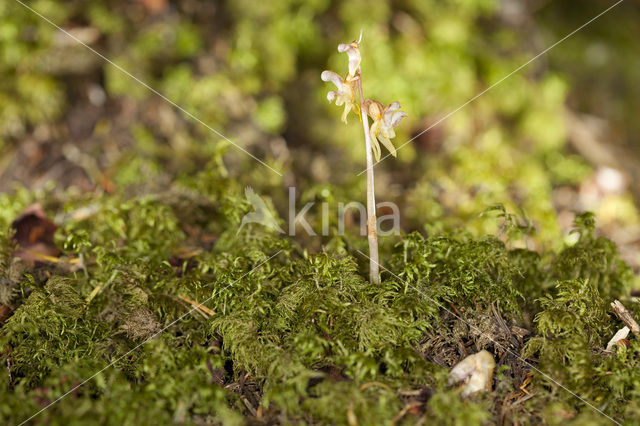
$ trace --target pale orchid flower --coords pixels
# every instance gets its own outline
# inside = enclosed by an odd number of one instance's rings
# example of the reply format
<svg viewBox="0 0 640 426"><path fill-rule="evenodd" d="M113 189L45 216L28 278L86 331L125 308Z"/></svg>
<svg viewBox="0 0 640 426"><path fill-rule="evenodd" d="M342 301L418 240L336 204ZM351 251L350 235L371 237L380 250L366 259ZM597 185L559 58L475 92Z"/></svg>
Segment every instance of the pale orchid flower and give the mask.
<svg viewBox="0 0 640 426"><path fill-rule="evenodd" d="M328 101L333 103L334 101L337 106L345 105L345 108L341 118L344 123L347 123L347 116L351 109L358 111L358 107L355 101L356 88L355 87L355 80L348 75L343 79L336 72L326 70L322 72L321 79L326 82L332 82L337 87L338 91L329 91L327 94Z"/></svg>
<svg viewBox="0 0 640 426"><path fill-rule="evenodd" d="M349 44L342 44L338 45L338 52L342 53L346 52L349 58L348 64L349 70L349 76L355 77L358 70L360 66L361 60L361 55L359 49L359 40L353 42Z"/></svg>
<svg viewBox="0 0 640 426"><path fill-rule="evenodd" d="M359 106L356 101L356 85L357 81L360 77L358 73L361 61L361 56L359 50L359 45L362 38L362 31L359 39L354 41L349 44L339 44L338 51L342 53L346 52L349 58L348 66L350 71L345 78L341 78L338 74L332 71L323 71L321 75L321 79L326 82L330 81L335 84L338 90L328 92L327 98L330 102L334 102L338 106L345 105L345 109L342 116L342 121L347 124L347 115L353 109L359 114Z"/></svg>
<svg viewBox="0 0 640 426"><path fill-rule="evenodd" d="M394 102L385 108L380 102L371 99L367 99L364 104L367 112L373 121L370 131L373 152L377 162L380 160L381 152L379 143L385 146L394 157L396 156L396 151L390 139L396 137L394 128L398 126L403 118L408 115L404 112L398 110L402 107L399 102Z"/></svg>
<svg viewBox="0 0 640 426"><path fill-rule="evenodd" d="M407 114L399 110L402 106L396 101L385 108L381 103L370 99L362 103L364 96L362 87L361 58L359 47L362 37L362 30L359 39L347 44L338 45L338 51L348 55L348 73L344 79L334 71L323 71L320 78L326 82L332 82L337 87L337 91L329 91L327 95L328 101L339 106L346 105L341 120L347 124L347 115L353 108L360 117L365 139L367 170L367 230L370 258L370 282L378 285L380 281L380 273L377 237L377 221L376 214L372 150L377 161L380 161L381 151L380 142L386 147L392 155L396 157L396 151L390 139L395 137L394 129ZM370 128L368 116L374 120ZM361 102L356 101L357 95Z"/></svg>

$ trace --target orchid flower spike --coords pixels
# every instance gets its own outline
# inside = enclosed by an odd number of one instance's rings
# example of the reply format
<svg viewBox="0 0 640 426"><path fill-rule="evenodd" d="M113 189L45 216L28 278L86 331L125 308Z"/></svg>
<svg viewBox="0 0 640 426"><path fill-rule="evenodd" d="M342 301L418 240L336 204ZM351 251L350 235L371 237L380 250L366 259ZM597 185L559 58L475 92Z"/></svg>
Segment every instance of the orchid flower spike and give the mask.
<svg viewBox="0 0 640 426"><path fill-rule="evenodd" d="M357 72L360 67L361 59L361 55L359 50L359 46L362 35L362 31L358 40L355 40L349 44L338 44L338 51L341 53L346 52L349 58L348 64L349 70L349 75L352 79L355 77Z"/></svg>
<svg viewBox="0 0 640 426"><path fill-rule="evenodd" d="M365 110L372 119L373 123L370 129L370 134L372 142L372 148L376 161L380 161L381 151L379 143L385 146L394 157L396 156L396 151L390 139L396 137L394 128L398 126L403 118L408 115L403 111L398 111L401 107L400 102L394 102L385 107L379 102L368 98L364 103Z"/></svg>
<svg viewBox="0 0 640 426"><path fill-rule="evenodd" d="M341 119L346 125L347 121L347 116L351 109L355 109L358 113L358 107L355 100L356 89L355 86L355 80L352 80L348 74L343 80L336 72L326 70L322 72L321 79L326 82L332 82L337 87L338 91L329 91L327 94L327 98L329 102L335 102L336 106L346 105Z"/></svg>

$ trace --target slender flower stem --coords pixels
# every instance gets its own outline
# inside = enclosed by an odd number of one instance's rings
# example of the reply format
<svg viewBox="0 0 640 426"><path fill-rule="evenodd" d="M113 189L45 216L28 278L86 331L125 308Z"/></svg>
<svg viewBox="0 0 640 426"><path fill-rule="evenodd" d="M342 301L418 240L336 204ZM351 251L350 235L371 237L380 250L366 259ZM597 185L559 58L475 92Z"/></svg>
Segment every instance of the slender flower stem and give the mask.
<svg viewBox="0 0 640 426"><path fill-rule="evenodd" d="M378 252L377 229L376 206L375 202L374 181L373 167L372 144L370 137L368 118L364 103L361 72L358 73L357 83L360 99L360 107L365 140L367 171L366 177L367 185L367 230L369 247L370 267L370 281L374 284L379 284L379 257Z"/></svg>

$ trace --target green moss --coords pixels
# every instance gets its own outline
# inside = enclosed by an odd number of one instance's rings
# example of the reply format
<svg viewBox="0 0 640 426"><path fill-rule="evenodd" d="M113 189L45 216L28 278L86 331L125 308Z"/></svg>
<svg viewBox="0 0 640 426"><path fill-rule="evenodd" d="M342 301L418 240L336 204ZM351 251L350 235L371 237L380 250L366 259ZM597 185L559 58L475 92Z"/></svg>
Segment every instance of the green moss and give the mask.
<svg viewBox="0 0 640 426"><path fill-rule="evenodd" d="M3 323L0 339L12 378L3 375L1 413L4 422L19 422L94 373L113 364L39 416L37 421L135 424L153 421L216 422L233 423L258 414L285 423L346 423L355 418L362 424L388 423L401 412L407 400L400 391L429 388L431 397L421 408L429 420L439 424L492 423L499 415L499 401L516 391L529 367L501 347L518 352L526 342L524 354L539 368L585 398L606 404L606 412L620 417L633 414L625 405L639 391L633 378L616 381L610 375L620 377L637 350L636 343L613 357L597 351L618 327L606 307L611 300L625 293L632 276L609 241L594 237L589 215L577 218L580 241L556 254L514 249L493 236L477 238L462 234L426 238L417 233L403 237L388 254L387 270L379 287L368 283L364 258L335 239L324 252L310 254L296 249L296 243L258 226L237 233L239 218L249 209L238 188L204 173L159 195L130 198L118 195L69 200L65 210L91 204L95 213L82 221L67 221L55 238L71 256L81 255L84 267L74 272L61 266L45 266L46 274L24 275L17 285L13 315ZM487 347L504 363L493 393L474 401L461 401L456 390L446 385L447 368L460 359L460 344L472 352ZM509 415L548 416L542 405L555 401L570 412L592 415L579 401L536 372L533 386L540 394ZM531 333L515 345L494 320L493 308L502 314L505 324L524 327ZM186 226L219 234L209 249L181 230ZM169 261L181 247L199 243L196 253L177 266ZM6 283L11 268L9 239L2 240L2 273ZM215 314L208 319L195 312L180 296L205 303ZM411 423L414 414L403 414L401 421ZM205 188L198 196L186 187ZM536 317L533 327L526 319Z"/></svg>

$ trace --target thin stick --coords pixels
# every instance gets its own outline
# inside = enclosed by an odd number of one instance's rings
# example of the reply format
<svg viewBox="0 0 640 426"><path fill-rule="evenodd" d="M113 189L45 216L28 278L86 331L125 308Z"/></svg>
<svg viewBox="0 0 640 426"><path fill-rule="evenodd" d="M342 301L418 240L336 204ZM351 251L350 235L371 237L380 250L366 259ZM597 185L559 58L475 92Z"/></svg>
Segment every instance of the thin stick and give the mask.
<svg viewBox="0 0 640 426"><path fill-rule="evenodd" d="M202 314L205 318L209 318L209 316L214 316L215 312L203 305L185 296L180 295L179 298L188 303L192 305L192 307Z"/></svg>
<svg viewBox="0 0 640 426"><path fill-rule="evenodd" d="M640 327L634 319L631 314L622 304L619 300L616 300L610 304L618 317L622 320L635 336L640 336Z"/></svg>
<svg viewBox="0 0 640 426"><path fill-rule="evenodd" d="M376 206L375 202L374 181L372 147L369 130L368 115L365 109L362 85L362 75L359 71L357 82L360 99L360 107L365 140L367 171L367 230L369 247L370 267L370 279L373 284L379 284L379 257L378 252L377 229Z"/></svg>

